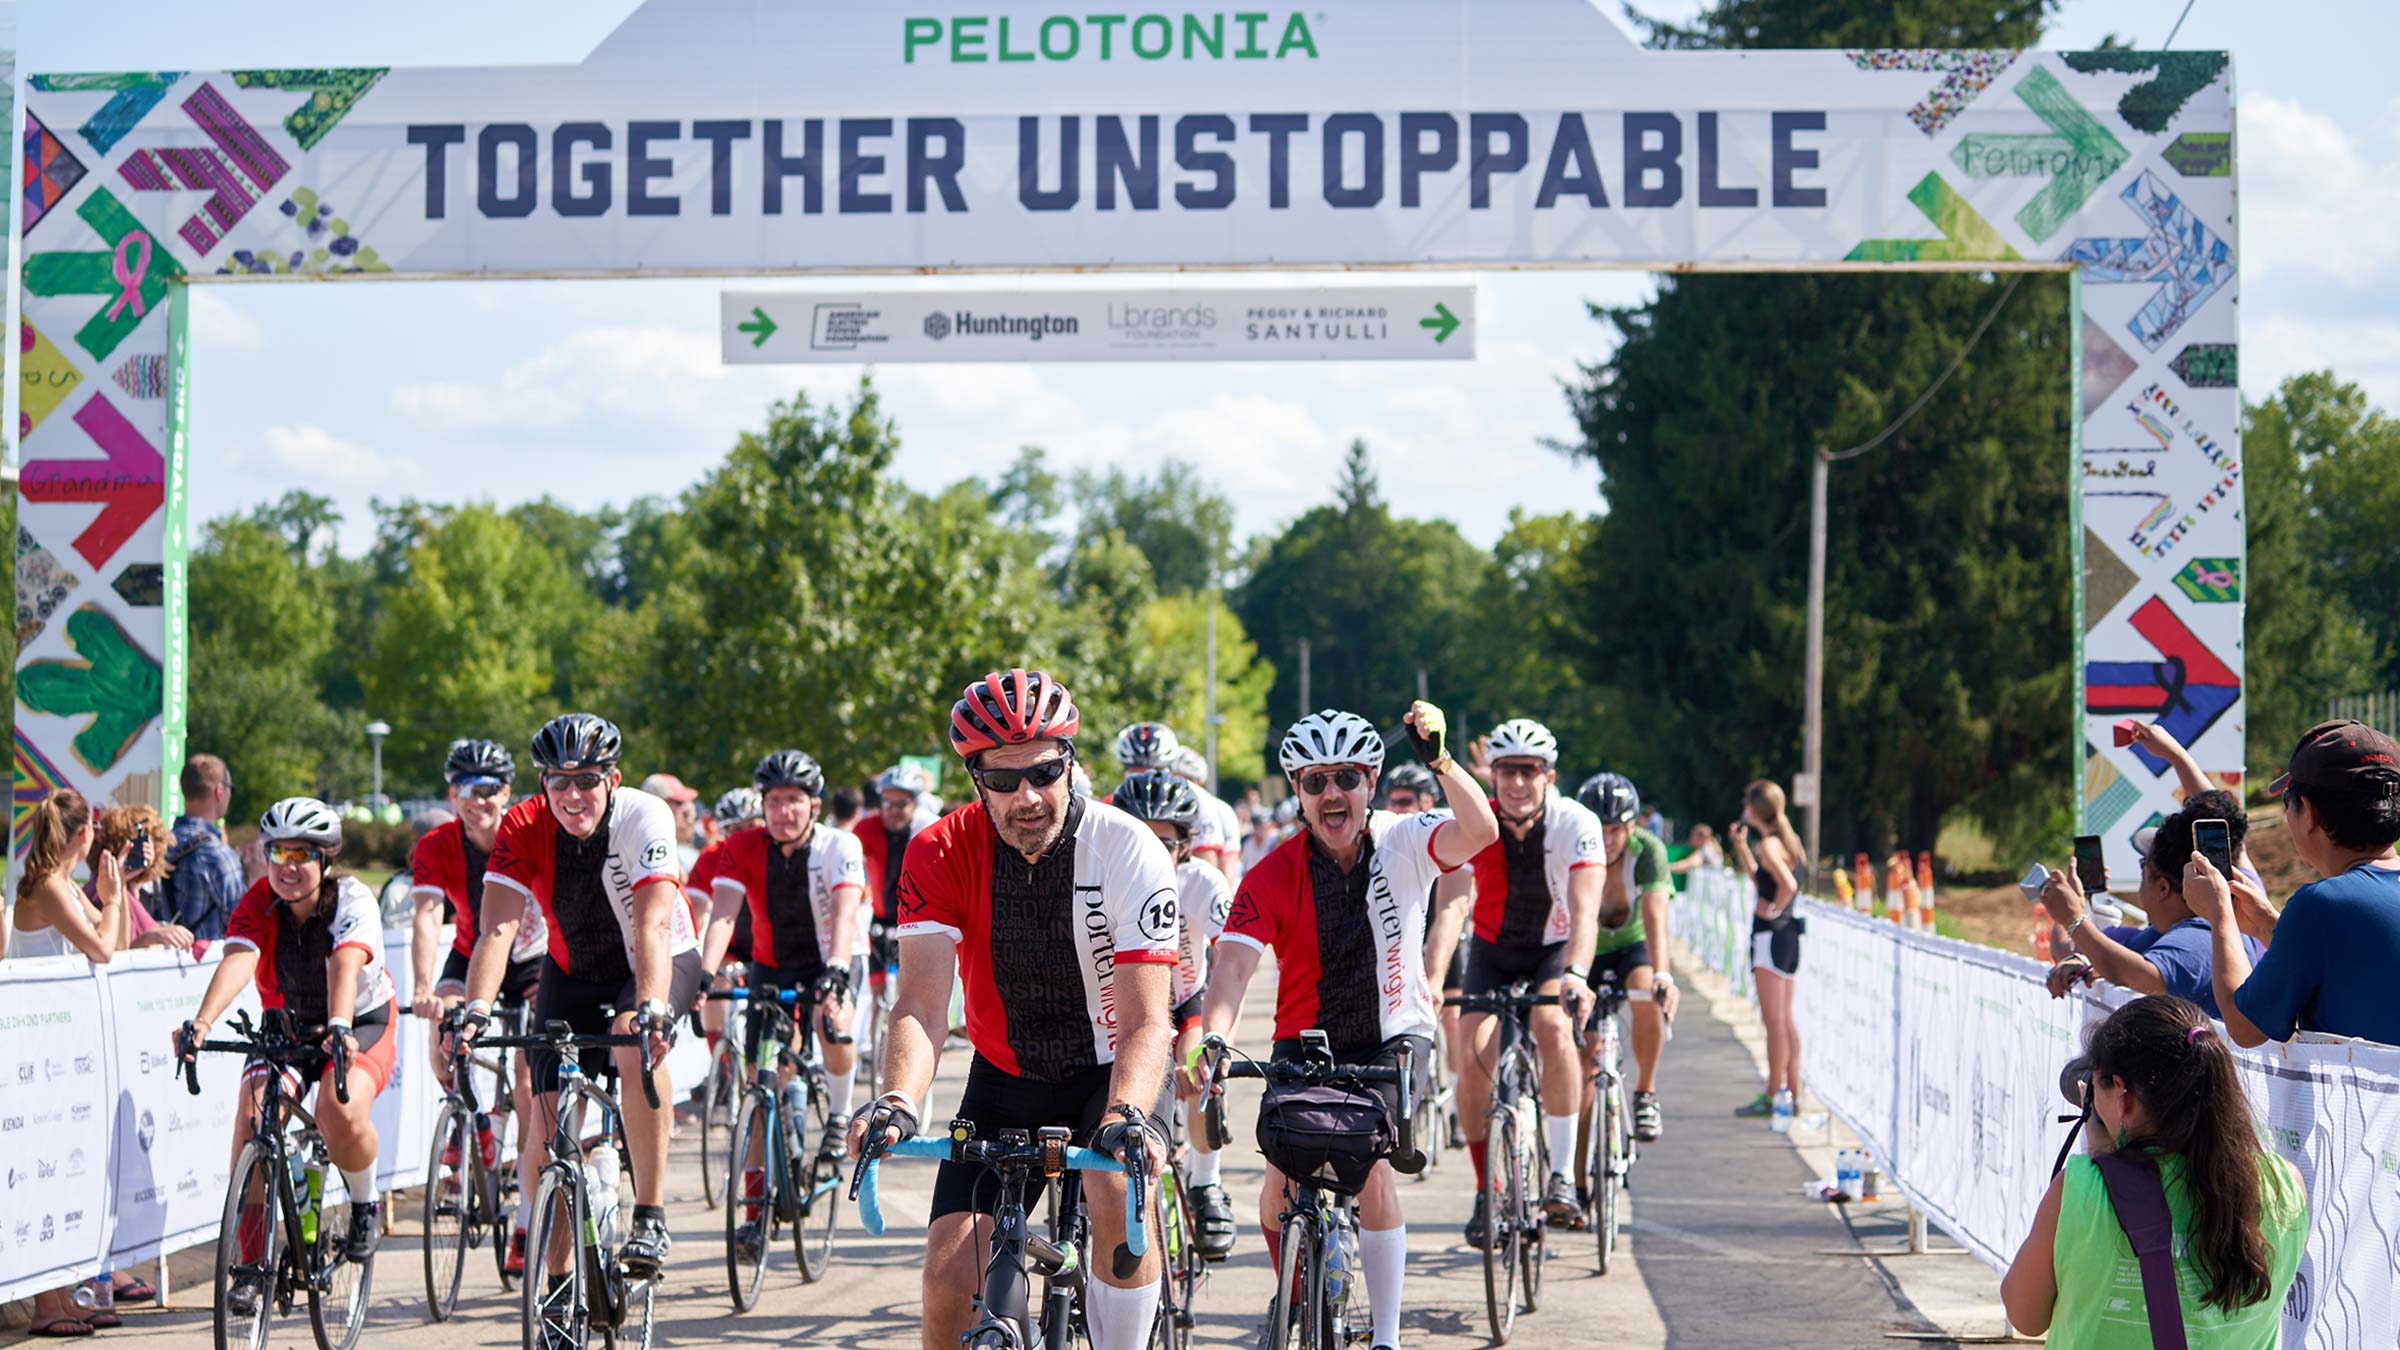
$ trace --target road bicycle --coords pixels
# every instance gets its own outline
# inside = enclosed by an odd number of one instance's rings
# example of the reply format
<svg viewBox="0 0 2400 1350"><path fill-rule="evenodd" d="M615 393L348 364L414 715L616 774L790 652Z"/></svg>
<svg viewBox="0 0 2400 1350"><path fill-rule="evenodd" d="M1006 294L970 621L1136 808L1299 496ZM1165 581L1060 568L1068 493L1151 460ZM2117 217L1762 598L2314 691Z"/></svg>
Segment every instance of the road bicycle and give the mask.
<svg viewBox="0 0 2400 1350"><path fill-rule="evenodd" d="M748 995L745 966L736 962L723 967L718 977L730 986L725 989L710 989L704 995L705 1001L730 1003L723 1033L719 1033L698 1093L699 1121L699 1158L704 1203L711 1209L717 1206L721 1189L730 1180L714 1174L723 1149L722 1139L731 1134L733 1111L740 1100L748 1074L739 1027Z"/></svg>
<svg viewBox="0 0 2400 1350"><path fill-rule="evenodd" d="M1358 1237L1358 1209L1355 1192L1324 1186L1315 1176L1287 1174L1279 1241L1282 1263L1262 1345L1277 1350L1344 1350L1372 1333L1368 1319L1352 1317L1365 1303ZM1415 1045L1403 1042L1397 1065L1339 1063L1334 1058L1323 1030L1302 1032L1303 1053L1300 1059L1263 1062L1244 1057L1223 1042L1213 1042L1206 1079L1213 1084L1223 1078L1259 1078L1270 1084L1300 1087L1337 1086L1371 1096L1373 1083L1394 1083L1398 1086L1397 1142L1388 1158L1399 1172L1419 1171L1424 1164L1416 1136ZM1211 1094L1203 1125L1220 1149L1230 1138L1222 1095Z"/></svg>
<svg viewBox="0 0 2400 1350"><path fill-rule="evenodd" d="M1158 1180L1158 1229L1164 1281L1159 1318L1160 1335L1153 1339L1159 1350L1188 1350L1199 1292L1208 1280L1208 1262L1202 1254L1198 1230L1198 1217L1189 1200L1195 1189L1188 1176L1188 1143L1184 1137L1184 1112L1181 1103L1170 1100L1170 1110L1157 1118L1168 1132L1167 1160Z"/></svg>
<svg viewBox="0 0 2400 1350"><path fill-rule="evenodd" d="M250 1137L239 1147L230 1176L217 1244L214 1296L214 1330L216 1350L265 1350L272 1317L288 1314L304 1295L319 1350L353 1350L363 1327L372 1282L373 1262L353 1263L346 1256L350 1209L338 1203L328 1207L323 1185L331 1165L321 1132L299 1099L330 1061L318 1043L297 1039L289 1014L279 1009L255 1029L246 1012L234 1015L231 1025L238 1039L188 1042L182 1065L188 1092L198 1096L197 1053L243 1054L246 1079L251 1064L267 1066ZM339 1039L330 1058L337 1100L348 1104L349 1044Z"/></svg>
<svg viewBox="0 0 2400 1350"><path fill-rule="evenodd" d="M953 1119L943 1138L914 1138L865 1155L854 1170L850 1189L864 1229L873 1236L885 1231L875 1184L880 1158L890 1156L928 1158L980 1164L999 1176L999 1200L990 1235L990 1253L974 1304L979 1317L962 1338L963 1350L1065 1350L1089 1339L1081 1297L1087 1275L1088 1224L1082 1187L1072 1173L1091 1171L1128 1172L1124 1242L1111 1259L1116 1269L1125 1270L1144 1255L1147 1245L1147 1141L1140 1131L1128 1132L1131 1167L1115 1158L1069 1144L1073 1133L1065 1127L1002 1130L992 1139L977 1138L972 1121ZM1037 1189L1047 1198L1047 1235L1031 1231L1027 1201ZM1038 1317L1033 1311L1031 1279L1043 1280Z"/></svg>
<svg viewBox="0 0 2400 1350"><path fill-rule="evenodd" d="M495 1049L552 1049L558 1056L557 1104L527 1228L527 1270L522 1285L522 1350L584 1350L596 1328L610 1350L623 1338L640 1350L651 1345L658 1277L628 1271L619 1258L626 1230L617 1194L634 1176L617 1096L583 1072L579 1053L586 1049L638 1048L641 1089L652 1110L659 1106L648 1034L582 1034L555 1019L534 1035L477 1037L477 1044ZM587 1146L603 1151L597 1165L586 1165ZM583 1129L587 1120L595 1122L596 1134L587 1142Z"/></svg>
<svg viewBox="0 0 2400 1350"><path fill-rule="evenodd" d="M1518 1313L1538 1310L1547 1251L1547 1220L1541 1212L1541 1190L1552 1170L1540 1121L1540 1071L1530 1025L1531 1009L1560 1004L1558 995L1537 995L1522 981L1494 994L1456 996L1445 1000L1445 1005L1494 1015L1498 1019L1497 1050L1487 1122L1485 1178L1482 1197L1487 1225L1484 1260L1487 1313L1495 1345L1507 1342Z"/></svg>
<svg viewBox="0 0 2400 1350"><path fill-rule="evenodd" d="M454 1006L439 1022L440 1033L449 1039L449 1088L437 1113L422 1201L423 1253L429 1308L435 1321L446 1321L454 1314L469 1251L490 1242L503 1293L515 1288L506 1260L519 1192L514 1155L503 1152L513 1100L510 1056L505 1048L483 1057L457 1037L463 1014ZM474 1080L477 1074L489 1074L498 1085L489 1111L479 1104ZM514 1030L524 1015L521 1007L494 1013Z"/></svg>
<svg viewBox="0 0 2400 1350"><path fill-rule="evenodd" d="M1448 1149L1463 1144L1457 1117L1455 1076L1448 1073L1448 1032L1437 1020L1430 1060L1432 1067L1432 1090L1416 1098L1413 1114L1414 1137L1425 1156L1425 1167L1418 1175L1420 1179L1431 1175Z"/></svg>
<svg viewBox="0 0 2400 1350"><path fill-rule="evenodd" d="M1610 1272L1622 1223L1624 1201L1638 1149L1632 1129L1628 1092L1623 1071L1623 1044L1618 1013L1630 1001L1651 991L1627 991L1612 970L1594 988L1595 1006L1584 1028L1586 1045L1593 1047L1594 1065L1590 1099L1581 1124L1584 1156L1579 1160L1578 1193L1582 1205L1581 1222L1596 1237L1598 1274Z"/></svg>
<svg viewBox="0 0 2400 1350"><path fill-rule="evenodd" d="M816 1045L818 1020L813 1006L817 999L845 984L821 975L807 995L791 988L778 989L773 1004L752 999L741 1014L758 1025L755 1077L735 1106L725 1170L732 1188L724 1211L727 1273L734 1309L747 1312L756 1302L763 1285L766 1255L781 1225L790 1224L802 1281L816 1283L828 1269L839 1206L840 1176L839 1137L830 1116L831 1087ZM811 1005L810 1016L797 1016L793 1010L804 996ZM826 1034L834 1044L847 1043L848 1035ZM779 1088L777 1079L787 1069L792 1079ZM740 1034L729 1019L727 1041Z"/></svg>

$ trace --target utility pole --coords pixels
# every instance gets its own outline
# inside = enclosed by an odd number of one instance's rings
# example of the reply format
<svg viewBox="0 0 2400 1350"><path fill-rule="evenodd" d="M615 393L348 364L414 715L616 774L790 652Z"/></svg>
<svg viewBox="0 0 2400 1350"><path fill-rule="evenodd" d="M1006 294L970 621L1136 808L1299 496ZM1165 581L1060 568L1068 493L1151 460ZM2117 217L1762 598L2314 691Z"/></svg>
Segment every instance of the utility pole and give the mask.
<svg viewBox="0 0 2400 1350"><path fill-rule="evenodd" d="M1828 488L1830 461L1821 445L1812 451L1810 532L1804 687L1804 761L1800 780L1795 785L1794 798L1802 813L1802 838L1810 868L1820 860L1820 829L1822 793L1823 663L1826 551L1828 528Z"/></svg>
<svg viewBox="0 0 2400 1350"><path fill-rule="evenodd" d="M1307 639L1301 639L1299 646L1299 711L1295 721L1308 715L1314 708L1311 701L1310 644Z"/></svg>
<svg viewBox="0 0 2400 1350"><path fill-rule="evenodd" d="M1205 678L1206 682L1205 717L1205 740L1209 779L1207 787L1212 794L1217 790L1217 765L1221 716L1218 710L1218 684L1217 643L1219 594L1215 588L1213 574L1207 598Z"/></svg>

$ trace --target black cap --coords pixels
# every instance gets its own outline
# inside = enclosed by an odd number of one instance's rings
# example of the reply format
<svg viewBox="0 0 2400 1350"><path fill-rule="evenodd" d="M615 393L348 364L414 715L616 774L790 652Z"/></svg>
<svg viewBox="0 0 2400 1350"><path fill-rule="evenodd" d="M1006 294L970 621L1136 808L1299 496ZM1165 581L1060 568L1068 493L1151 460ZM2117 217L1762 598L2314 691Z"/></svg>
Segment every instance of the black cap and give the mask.
<svg viewBox="0 0 2400 1350"><path fill-rule="evenodd" d="M2268 786L2268 795L2280 798L2293 786L2367 796L2400 796L2400 749L2389 736L2357 721L2340 720L2321 723L2306 732L2290 757L2287 771Z"/></svg>

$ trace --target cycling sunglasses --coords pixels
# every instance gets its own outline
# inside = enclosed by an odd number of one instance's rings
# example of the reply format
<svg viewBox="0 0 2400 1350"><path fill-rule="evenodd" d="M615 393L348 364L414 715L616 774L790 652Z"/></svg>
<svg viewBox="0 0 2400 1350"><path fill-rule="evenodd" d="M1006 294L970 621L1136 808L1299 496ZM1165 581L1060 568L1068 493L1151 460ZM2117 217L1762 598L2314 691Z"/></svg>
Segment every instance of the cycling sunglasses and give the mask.
<svg viewBox="0 0 2400 1350"><path fill-rule="evenodd" d="M542 780L546 789L555 790L568 787L587 792L598 790L607 782L608 774L603 771L582 771L584 772L544 774Z"/></svg>
<svg viewBox="0 0 2400 1350"><path fill-rule="evenodd" d="M483 780L454 784L454 789L481 800L488 800L502 796L509 791L510 784L502 780Z"/></svg>
<svg viewBox="0 0 2400 1350"><path fill-rule="evenodd" d="M1037 789L1046 788L1054 784L1069 771L1073 762L1072 755L1061 755L1021 769L995 769L973 768L969 770L977 783L987 790L1002 795L1013 793L1028 783Z"/></svg>
<svg viewBox="0 0 2400 1350"><path fill-rule="evenodd" d="M270 863L295 867L322 860L322 850L303 842L284 841L267 844L265 854Z"/></svg>
<svg viewBox="0 0 2400 1350"><path fill-rule="evenodd" d="M1391 810L1404 812L1413 811L1418 807L1418 799L1415 794L1406 792L1393 792L1388 799L1388 805Z"/></svg>
<svg viewBox="0 0 2400 1350"><path fill-rule="evenodd" d="M1355 766L1336 769L1307 771L1297 776L1295 782L1301 793L1310 796L1320 795L1326 791L1329 783L1345 792L1356 790L1365 779L1365 772Z"/></svg>

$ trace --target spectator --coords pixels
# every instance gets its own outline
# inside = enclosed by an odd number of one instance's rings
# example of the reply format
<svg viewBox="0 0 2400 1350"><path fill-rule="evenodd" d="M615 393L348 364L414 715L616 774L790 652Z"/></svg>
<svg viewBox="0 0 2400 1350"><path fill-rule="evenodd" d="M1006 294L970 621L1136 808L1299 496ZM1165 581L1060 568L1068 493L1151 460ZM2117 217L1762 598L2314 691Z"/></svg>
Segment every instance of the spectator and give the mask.
<svg viewBox="0 0 2400 1350"><path fill-rule="evenodd" d="M1244 838L1241 850L1241 861L1245 872L1276 847L1280 841L1272 811L1264 806L1253 804L1248 813L1249 832Z"/></svg>
<svg viewBox="0 0 2400 1350"><path fill-rule="evenodd" d="M162 897L160 885L171 869L166 856L169 833L163 818L153 806L141 805L105 807L95 815L94 837L86 858L89 875L98 877L102 853L126 859L126 899L132 948L164 947L190 952L195 936L185 926L156 919L148 902ZM141 846L141 865L134 866L137 840ZM96 888L88 888L87 896L97 901Z"/></svg>
<svg viewBox="0 0 2400 1350"><path fill-rule="evenodd" d="M1656 804L1652 802L1644 819L1643 825L1652 835L1662 840L1669 835L1670 823Z"/></svg>
<svg viewBox="0 0 2400 1350"><path fill-rule="evenodd" d="M223 938L232 910L248 883L242 861L227 844L221 824L229 809L234 784L223 760L213 755L196 753L188 758L179 775L186 812L172 823L173 842L166 855L169 878L163 901L166 917L201 941Z"/></svg>
<svg viewBox="0 0 2400 1350"><path fill-rule="evenodd" d="M847 831L853 830L863 810L864 798L856 788L845 787L834 790L828 798L827 805L832 828Z"/></svg>
<svg viewBox="0 0 2400 1350"><path fill-rule="evenodd" d="M76 865L93 849L95 830L87 800L69 788L51 791L35 807L28 825L28 844L19 875L10 949L13 957L29 959L79 952L95 964L108 964L116 951L131 946L122 857L103 853L94 871L94 899L88 899L71 878Z"/></svg>
<svg viewBox="0 0 2400 1350"><path fill-rule="evenodd" d="M1777 784L1761 778L1745 787L1742 812L1727 829L1737 868L1750 875L1756 894L1751 932L1753 984L1766 1034L1768 1068L1765 1089L1753 1101L1735 1109L1737 1116L1771 1116L1777 1093L1788 1092L1796 1104L1800 1095L1801 1056L1793 1002L1804 922L1793 910L1808 863L1797 834L1788 823L1785 794ZM1755 853L1748 838L1753 830L1760 836Z"/></svg>
<svg viewBox="0 0 2400 1350"><path fill-rule="evenodd" d="M676 828L682 872L688 874L697 859L700 848L699 813L696 804L699 794L697 790L687 786L674 774L659 772L651 774L643 780L641 787L643 791L667 801L672 810Z"/></svg>
<svg viewBox="0 0 2400 1350"><path fill-rule="evenodd" d="M2175 1342L2201 1350L2251 1350L2277 1344L2285 1294L2293 1282L2306 1244L2308 1219L2303 1183L2289 1163L2263 1148L2229 1048L2195 1005L2180 999L2151 995L2117 1009L2090 1037L2088 1152L2154 1164L2164 1185L2184 1337ZM2146 1313L2142 1273L2094 1156L2078 1156L2054 1176L2001 1287L2009 1324L2029 1336L2049 1333L2053 1344L2134 1347L2169 1342L2127 1314Z"/></svg>
<svg viewBox="0 0 2400 1350"><path fill-rule="evenodd" d="M2221 1014L2234 1040L2246 1046L2289 1039L2297 1029L2400 1044L2400 1002L2386 982L2400 963L2400 751L2389 736L2355 721L2332 721L2311 728L2293 752L2286 772L2267 791L2279 798L2296 853L2324 878L2295 891L2280 915L2246 878L2229 881L2197 854L2187 868L2184 891L2193 909L2214 924L2215 989ZM2255 964L2237 938L2237 926L2268 945Z"/></svg>
<svg viewBox="0 0 2400 1350"><path fill-rule="evenodd" d="M2143 857L2136 901L2150 920L2145 926L2104 927L2096 921L2073 865L2049 872L2039 902L2064 933L2074 955L2052 967L2048 983L2053 997L2064 997L2075 985L2097 978L2145 994L2164 994L2192 1001L2211 1017L2221 1017L2213 985L2213 927L2186 903L2183 880L2187 862L2193 854L2193 821L2219 818L2227 821L2233 855L2242 856L2248 819L2227 793L2202 793L2159 826L2137 833L2134 844ZM2241 939L2252 960L2263 950L2255 939Z"/></svg>
<svg viewBox="0 0 2400 1350"><path fill-rule="evenodd" d="M1705 823L1695 823L1689 833L1685 856L1670 864L1670 872L1677 874L1679 885L1683 879L1682 875L1703 867L1713 869L1722 868L1725 864L1725 855L1713 828Z"/></svg>

